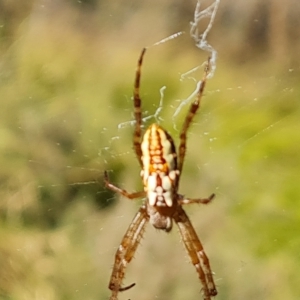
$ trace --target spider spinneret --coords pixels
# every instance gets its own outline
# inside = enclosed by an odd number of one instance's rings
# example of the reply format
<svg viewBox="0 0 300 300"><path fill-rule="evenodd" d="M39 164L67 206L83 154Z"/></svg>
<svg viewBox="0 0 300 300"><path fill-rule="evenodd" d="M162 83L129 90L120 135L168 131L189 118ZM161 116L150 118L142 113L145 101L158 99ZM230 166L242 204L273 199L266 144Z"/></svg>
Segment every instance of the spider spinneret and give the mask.
<svg viewBox="0 0 300 300"><path fill-rule="evenodd" d="M124 236L118 249L115 255L115 261L109 285L109 289L113 292L109 300L117 300L118 292L124 291L129 289L135 285L135 283L122 288L122 282L124 278L127 264L131 261L143 235L148 220L155 228L170 232L172 228L173 219L177 225L186 249L197 272L203 287L204 300L210 300L212 296L216 296L217 292L213 278L208 258L205 253L202 245L187 215L181 205L196 203L207 204L214 198L214 194L207 198L201 198L195 199L187 198L178 193L178 187L186 150L187 131L200 105L200 101L202 97L210 65L210 60L208 60L203 79L200 83L196 99L191 105L180 133L180 142L177 156L175 145L173 140L169 133L157 124L151 124L141 139L142 127L142 120L141 101L139 93L140 84L141 68L146 48L144 48L141 53L138 63L135 79L133 100L134 104L135 126L133 142L136 155L142 169L141 174L144 187L144 191L130 193L114 185L109 181L107 172L104 173L104 179L106 187L130 199L146 197L146 201L142 205L133 220Z"/></svg>

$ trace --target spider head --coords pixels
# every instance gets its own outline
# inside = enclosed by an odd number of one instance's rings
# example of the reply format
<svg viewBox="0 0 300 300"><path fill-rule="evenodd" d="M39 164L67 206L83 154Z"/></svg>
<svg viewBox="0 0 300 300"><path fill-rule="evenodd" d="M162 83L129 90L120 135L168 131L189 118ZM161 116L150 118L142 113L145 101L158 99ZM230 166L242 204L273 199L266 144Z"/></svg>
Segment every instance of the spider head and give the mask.
<svg viewBox="0 0 300 300"><path fill-rule="evenodd" d="M172 218L165 213L162 213L163 208L161 209L158 208L150 205L148 205L147 208L147 212L150 218L150 222L156 229L163 230L167 232L170 232L172 228L173 225ZM171 208L164 208L168 210Z"/></svg>

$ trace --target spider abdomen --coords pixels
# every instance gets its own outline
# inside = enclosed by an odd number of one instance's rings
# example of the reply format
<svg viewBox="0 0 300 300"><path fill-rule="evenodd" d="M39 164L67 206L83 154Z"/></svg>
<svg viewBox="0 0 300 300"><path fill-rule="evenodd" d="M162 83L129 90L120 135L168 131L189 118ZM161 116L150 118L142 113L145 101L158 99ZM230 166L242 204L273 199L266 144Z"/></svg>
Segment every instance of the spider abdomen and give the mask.
<svg viewBox="0 0 300 300"><path fill-rule="evenodd" d="M171 207L174 205L174 198L176 198L179 173L177 169L177 156L174 143L172 137L161 127L157 124L152 124L145 132L141 146L143 169L141 173L142 179L143 179L144 189L147 195L150 206Z"/></svg>

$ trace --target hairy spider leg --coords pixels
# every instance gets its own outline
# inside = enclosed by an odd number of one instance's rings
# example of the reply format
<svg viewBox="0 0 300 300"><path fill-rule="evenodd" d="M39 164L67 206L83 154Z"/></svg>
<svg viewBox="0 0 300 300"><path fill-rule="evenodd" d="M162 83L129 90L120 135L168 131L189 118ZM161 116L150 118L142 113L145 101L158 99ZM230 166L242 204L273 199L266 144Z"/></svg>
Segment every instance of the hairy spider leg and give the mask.
<svg viewBox="0 0 300 300"><path fill-rule="evenodd" d="M208 258L204 251L202 244L195 231L194 228L185 212L182 207L178 207L178 214L174 218L177 225L186 249L191 259L192 263L195 267L198 274L200 280L203 286L204 298L206 300L210 300L212 296L217 296L217 291L214 282Z"/></svg>
<svg viewBox="0 0 300 300"><path fill-rule="evenodd" d="M211 202L214 199L215 195L216 194L212 194L207 198L187 198L182 195L179 195L178 202L180 205L195 204L207 204Z"/></svg>
<svg viewBox="0 0 300 300"><path fill-rule="evenodd" d="M207 76L209 72L210 68L210 58L208 58L203 78L199 84L199 87L196 99L191 105L184 122L180 133L180 143L178 149L178 169L181 175L181 172L183 167L186 150L187 134L188 129L200 105L201 97L202 99L204 89L206 84Z"/></svg>
<svg viewBox="0 0 300 300"><path fill-rule="evenodd" d="M132 259L140 242L142 237L145 230L145 226L149 219L146 209L145 205L142 205L130 225L125 234L117 251L115 255L115 260L113 269L109 284L109 289L112 290L112 294L109 300L117 300L118 291L119 292L127 290L133 287L135 283L129 285L125 287L121 287L124 278L126 266Z"/></svg>
<svg viewBox="0 0 300 300"><path fill-rule="evenodd" d="M143 58L146 51L146 47L145 49L144 47L139 58L137 67L136 72L134 87L134 94L133 101L134 105L135 127L133 139L133 143L135 152L138 160L141 167L143 166L142 161L141 139L142 131L142 115L141 100L139 92L140 90L140 85L141 69L143 61Z"/></svg>
<svg viewBox="0 0 300 300"><path fill-rule="evenodd" d="M104 171L104 178L105 186L111 190L115 192L120 194L129 199L133 199L145 197L144 196L147 194L143 191L136 192L130 193L127 192L127 191L116 186L109 181L109 179L107 171Z"/></svg>

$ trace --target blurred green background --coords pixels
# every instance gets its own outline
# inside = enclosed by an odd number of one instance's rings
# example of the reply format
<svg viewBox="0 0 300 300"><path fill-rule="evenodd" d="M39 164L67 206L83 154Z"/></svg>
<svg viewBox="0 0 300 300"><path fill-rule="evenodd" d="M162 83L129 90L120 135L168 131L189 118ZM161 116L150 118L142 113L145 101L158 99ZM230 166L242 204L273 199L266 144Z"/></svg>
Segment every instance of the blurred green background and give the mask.
<svg viewBox="0 0 300 300"><path fill-rule="evenodd" d="M191 94L202 75L201 69L181 82L180 75L205 61L207 54L196 48L188 33L197 1L152 1L48 0L34 1L0 0L0 93L1 97L0 122L0 299L22 300L107 299L110 294L107 287L116 250L141 201L131 202L103 188L103 170L108 170L112 181L130 191L141 189L140 169L132 149L132 90L135 69L140 50L178 31L185 31L186 35L149 49L144 60L141 92L145 117L154 114L159 104L159 88L166 86L160 122L175 138L188 107L183 108L177 118L171 118L180 102ZM208 41L218 50L217 70L214 77L208 82L200 111L189 133L187 156L181 181L180 192L191 197L205 197L215 191L217 198L208 206L191 206L186 208L210 259L219 293L216 299L262 299L266 300L300 299L299 271L300 261L300 126L299 84L300 20L300 1L241 1L226 0L221 3ZM137 282L136 288L120 294L120 299L201 299L199 281L180 240L176 227L169 235L155 230L149 225L135 258L127 269L125 283ZM210 3L203 1L203 9Z"/></svg>

